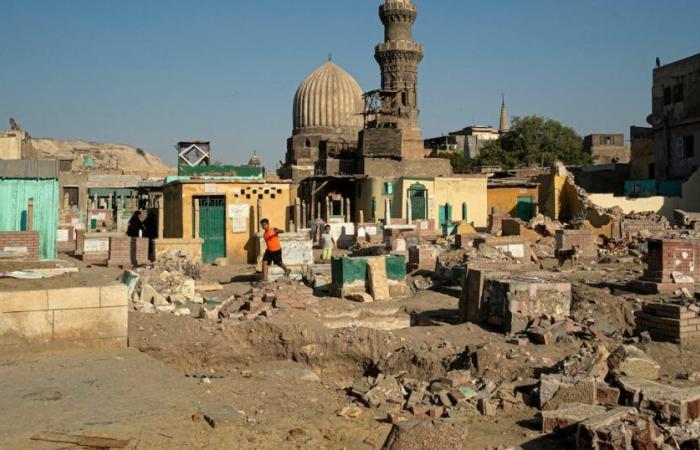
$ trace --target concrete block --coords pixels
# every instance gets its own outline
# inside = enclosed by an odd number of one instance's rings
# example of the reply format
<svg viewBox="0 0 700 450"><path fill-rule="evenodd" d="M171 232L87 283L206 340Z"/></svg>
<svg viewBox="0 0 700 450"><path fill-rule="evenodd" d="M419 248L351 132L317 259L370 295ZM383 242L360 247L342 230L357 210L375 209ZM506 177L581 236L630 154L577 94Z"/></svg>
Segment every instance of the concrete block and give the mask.
<svg viewBox="0 0 700 450"><path fill-rule="evenodd" d="M48 295L48 309L53 310L63 309L98 308L100 305L100 287L78 287L74 288L51 289L47 291Z"/></svg>
<svg viewBox="0 0 700 450"><path fill-rule="evenodd" d="M30 312L22 312L6 313L0 314L0 342L5 343L10 343L27 340L40 341L49 341L52 337L54 316L52 311L32 311Z"/></svg>
<svg viewBox="0 0 700 450"><path fill-rule="evenodd" d="M87 309L74 309L58 310L54 311L54 339L61 340L91 339L94 338L114 338L127 336L128 314L128 307L118 307Z"/></svg>
<svg viewBox="0 0 700 450"><path fill-rule="evenodd" d="M392 299L389 290L387 275L386 262L385 257L380 257L376 258L370 258L367 260L368 280L368 288L375 301L386 301Z"/></svg>
<svg viewBox="0 0 700 450"><path fill-rule="evenodd" d="M12 291L0 292L0 313L8 312L27 311L33 311L48 310L48 298L46 290L29 290L27 291Z"/></svg>
<svg viewBox="0 0 700 450"><path fill-rule="evenodd" d="M124 306L128 306L128 287L122 283L117 285L107 286L102 286L100 289L100 307Z"/></svg>

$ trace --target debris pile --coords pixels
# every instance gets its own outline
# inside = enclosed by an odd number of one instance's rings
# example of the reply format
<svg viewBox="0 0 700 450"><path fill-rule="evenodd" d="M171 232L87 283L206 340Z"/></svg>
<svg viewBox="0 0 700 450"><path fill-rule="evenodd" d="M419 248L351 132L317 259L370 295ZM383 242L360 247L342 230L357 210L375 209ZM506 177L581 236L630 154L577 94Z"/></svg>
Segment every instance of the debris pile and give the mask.
<svg viewBox="0 0 700 450"><path fill-rule="evenodd" d="M495 416L499 411L509 411L520 402L513 392L513 386L499 386L495 383L473 378L471 372L466 370L451 370L443 377L429 381L423 381L405 376L394 376L380 373L375 377L367 376L357 379L349 390L349 394L353 396L366 407L380 410L387 413L390 420L395 423L411 419L412 417L438 419L443 417L486 416Z"/></svg>

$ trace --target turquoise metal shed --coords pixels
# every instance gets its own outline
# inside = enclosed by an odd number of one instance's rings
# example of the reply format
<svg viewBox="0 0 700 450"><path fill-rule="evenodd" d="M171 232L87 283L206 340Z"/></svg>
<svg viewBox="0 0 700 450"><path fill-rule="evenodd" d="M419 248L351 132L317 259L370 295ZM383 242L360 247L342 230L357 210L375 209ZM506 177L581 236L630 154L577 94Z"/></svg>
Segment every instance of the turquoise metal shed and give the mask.
<svg viewBox="0 0 700 450"><path fill-rule="evenodd" d="M29 199L33 199L33 230L39 232L40 238L40 259L56 259L57 228L59 207L59 185L58 181L59 165L58 160L0 160L0 231L27 231Z"/></svg>

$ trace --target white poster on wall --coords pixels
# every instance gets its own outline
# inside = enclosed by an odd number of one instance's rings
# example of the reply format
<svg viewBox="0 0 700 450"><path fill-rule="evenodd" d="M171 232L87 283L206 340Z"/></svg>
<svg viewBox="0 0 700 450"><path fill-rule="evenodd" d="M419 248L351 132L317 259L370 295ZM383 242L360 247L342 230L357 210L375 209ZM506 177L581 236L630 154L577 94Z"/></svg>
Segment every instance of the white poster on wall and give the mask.
<svg viewBox="0 0 700 450"><path fill-rule="evenodd" d="M85 241L84 246L84 252L88 253L97 252L109 252L109 239L90 239Z"/></svg>
<svg viewBox="0 0 700 450"><path fill-rule="evenodd" d="M228 206L228 216L232 222L232 233L243 233L248 231L248 228L250 216L250 205L244 204L233 204Z"/></svg>
<svg viewBox="0 0 700 450"><path fill-rule="evenodd" d="M57 232L57 241L60 242L68 242L69 240L69 230L67 229L58 229Z"/></svg>

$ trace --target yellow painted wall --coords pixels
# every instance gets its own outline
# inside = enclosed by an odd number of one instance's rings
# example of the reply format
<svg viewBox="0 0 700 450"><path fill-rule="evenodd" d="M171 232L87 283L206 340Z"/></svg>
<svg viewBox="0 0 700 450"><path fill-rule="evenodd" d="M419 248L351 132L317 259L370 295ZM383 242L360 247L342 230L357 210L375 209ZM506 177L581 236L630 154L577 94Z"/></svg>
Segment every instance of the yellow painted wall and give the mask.
<svg viewBox="0 0 700 450"><path fill-rule="evenodd" d="M453 220L461 220L462 203L466 202L468 206L468 222L474 222L476 227L485 227L487 223L487 180L485 176L477 177L440 177L436 178L406 177L401 178L387 177L372 177L361 181L362 185L357 205L365 211L365 220L370 221L371 215L372 196L376 199L376 220L384 219L385 198L390 198L392 203L392 217L407 217L407 207L408 191L413 184L419 183L426 187L428 194L428 219L439 220L439 207L449 202L453 208ZM393 182L393 194L389 196L384 194L384 182Z"/></svg>
<svg viewBox="0 0 700 450"><path fill-rule="evenodd" d="M262 195L262 217L270 219L271 226L286 230L292 214L291 208L297 195L297 188L290 183L257 181L245 182L210 182L189 181L164 186L166 208L165 213L166 230L165 237L170 238L182 237L187 238L194 237L193 221L195 197L224 196L227 214L226 223L226 255L230 262L244 262L255 263L257 254L257 238L259 218L257 212L258 197ZM228 206L237 204L242 204L250 206L250 216L248 222L248 229L244 232L233 232L233 222L228 216ZM170 204L179 195L180 199L179 206ZM179 235L172 235L180 231Z"/></svg>
<svg viewBox="0 0 700 450"><path fill-rule="evenodd" d="M467 202L467 222L473 223L475 227L480 228L486 227L488 219L487 182L487 176L480 176L478 177L465 177L435 178L435 201L431 201L431 217L439 221L439 206L448 203L452 205L453 215L453 220L462 220L462 203Z"/></svg>
<svg viewBox="0 0 700 450"><path fill-rule="evenodd" d="M537 187L488 187L488 202L487 211L490 213L494 208L499 213L513 216L517 215L518 198L527 196L532 197L533 204L537 204L539 200L539 191Z"/></svg>

